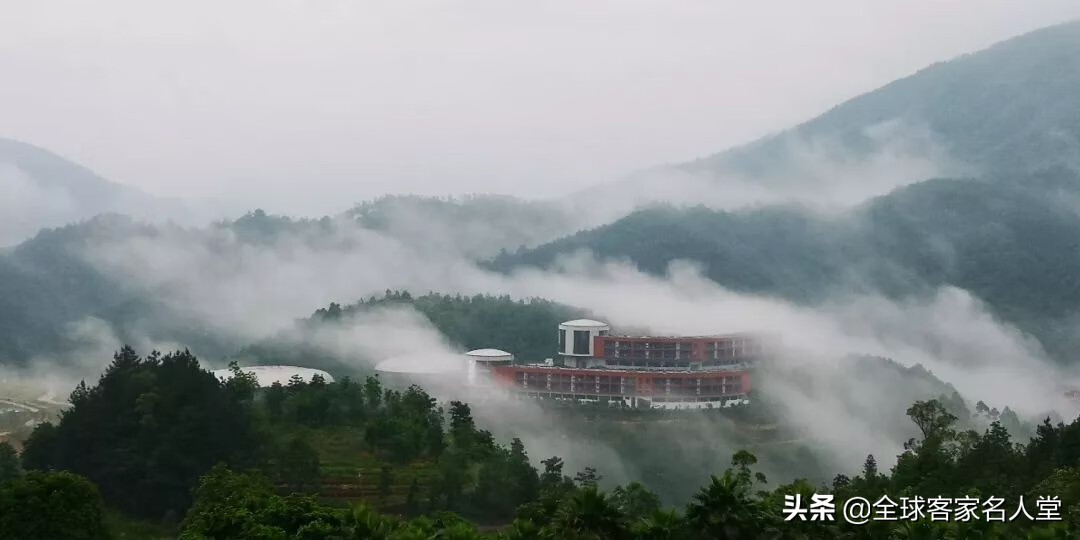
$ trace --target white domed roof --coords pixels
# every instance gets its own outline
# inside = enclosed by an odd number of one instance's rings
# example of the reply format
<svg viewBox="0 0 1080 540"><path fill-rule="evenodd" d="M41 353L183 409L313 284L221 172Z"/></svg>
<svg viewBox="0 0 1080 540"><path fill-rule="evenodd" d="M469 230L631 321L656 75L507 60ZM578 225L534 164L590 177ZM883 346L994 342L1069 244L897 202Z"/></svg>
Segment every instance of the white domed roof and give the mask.
<svg viewBox="0 0 1080 540"><path fill-rule="evenodd" d="M306 382L311 382L313 375L320 375L325 381L329 383L334 381L333 377L325 371L311 368L282 365L264 365L260 366L254 366L240 367L241 371L254 375L259 387L268 387L276 382L287 386L293 376L298 376ZM226 380L232 378L232 372L228 369L221 369L211 371L217 378Z"/></svg>
<svg viewBox="0 0 1080 540"><path fill-rule="evenodd" d="M483 349L478 349L467 352L466 355L474 357L501 357L512 356L512 354L503 350L488 348Z"/></svg>
<svg viewBox="0 0 1080 540"><path fill-rule="evenodd" d="M578 319L570 321L564 322L559 326L582 328L606 328L610 325L606 323L594 320L586 319Z"/></svg>
<svg viewBox="0 0 1080 540"><path fill-rule="evenodd" d="M385 360L375 366L376 372L391 373L420 374L443 374L459 372L463 370L463 361L455 357L449 359L443 355L425 355L424 354L397 357Z"/></svg>
<svg viewBox="0 0 1080 540"><path fill-rule="evenodd" d="M511 353L497 349L487 348L485 349L479 349L468 352L464 354L471 359L478 362L507 362L512 361L514 357Z"/></svg>

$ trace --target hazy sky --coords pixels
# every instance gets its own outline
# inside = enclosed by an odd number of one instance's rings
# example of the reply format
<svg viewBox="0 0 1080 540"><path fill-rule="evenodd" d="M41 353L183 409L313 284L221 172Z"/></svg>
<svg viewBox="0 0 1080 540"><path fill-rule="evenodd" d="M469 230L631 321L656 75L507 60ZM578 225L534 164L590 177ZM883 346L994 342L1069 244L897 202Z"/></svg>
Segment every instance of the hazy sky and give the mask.
<svg viewBox="0 0 1080 540"><path fill-rule="evenodd" d="M429 193L496 192L535 196L562 194L646 166L709 154L810 117L847 98L938 61L1038 27L1080 17L1080 2L1073 0L779 0L755 2L708 0L477 0L469 1L251 0L162 2L145 0L55 1L0 0L0 135L39 144L88 165L106 177L156 194L192 197L235 197L282 212L328 212L385 192Z"/></svg>

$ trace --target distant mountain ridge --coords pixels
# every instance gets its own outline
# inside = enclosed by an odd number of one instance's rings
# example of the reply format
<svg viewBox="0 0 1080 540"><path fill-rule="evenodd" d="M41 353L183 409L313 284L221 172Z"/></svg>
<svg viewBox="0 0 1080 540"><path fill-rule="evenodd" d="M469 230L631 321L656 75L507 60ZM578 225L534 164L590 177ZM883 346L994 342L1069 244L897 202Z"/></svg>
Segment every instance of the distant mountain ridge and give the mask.
<svg viewBox="0 0 1080 540"><path fill-rule="evenodd" d="M998 43L986 49L932 65L916 73L849 100L808 121L782 133L681 165L688 170L730 171L765 178L784 172L790 155L785 148L793 140L827 139L841 144L836 151L859 155L880 149L881 141L874 138L874 128L900 121L915 129L925 129L932 143L942 145L945 152L963 164L974 167L976 173L1014 173L1054 167L1080 169L1080 67L1080 21L1073 21L1024 34Z"/></svg>
<svg viewBox="0 0 1080 540"><path fill-rule="evenodd" d="M0 138L0 246L11 245L30 237L42 228L60 226L84 220L100 214L117 213L153 216L171 213L178 216L182 213L178 204L156 198L134 188L109 181L86 167L37 146L10 139Z"/></svg>
<svg viewBox="0 0 1080 540"><path fill-rule="evenodd" d="M1080 158L1080 21L1039 30L926 69L846 102L816 118L777 135L681 165L660 167L631 181L673 191L690 184L694 189L676 203L699 201L711 207L662 206L640 209L617 221L533 248L495 258L490 266L503 272L526 266L549 267L559 256L586 249L605 259L629 260L645 271L661 275L674 259L702 262L706 275L724 287L812 304L850 291L881 292L893 297L914 296L944 285L962 288L985 300L996 315L1036 337L1060 360L1073 360L1080 338ZM862 192L867 201L824 213L804 207L835 194L842 195L874 181L880 184ZM747 189L769 196L787 193L793 196L761 199L758 204L723 206L723 199L738 199ZM904 167L918 158L936 163L935 167ZM697 181L680 185L680 174ZM879 175L894 175L883 183Z"/></svg>
<svg viewBox="0 0 1080 540"><path fill-rule="evenodd" d="M220 257L237 245L253 251L287 236L307 249L341 258L359 249L331 233L343 222L394 239L425 255L448 253L491 259L490 267L504 272L525 266L549 266L560 255L586 248L603 258L628 259L647 272L662 274L673 259L702 262L707 276L727 288L784 298L808 304L851 291L879 291L891 297L918 295L943 285L964 288L985 301L998 316L1033 334L1061 359L1080 343L1080 254L1080 64L1080 23L1070 23L1031 33L923 71L848 102L785 133L675 168L718 181L730 170L767 194L799 183L806 192L821 191L839 162L848 182L878 181L872 174L906 163L904 155L937 157L938 150L957 158L956 174L930 174L935 167L902 169L876 197L827 215L778 200L739 209L652 207L599 227L570 234L613 190L580 199L584 208L487 196L449 200L395 195L365 203L332 218L297 220L256 212L206 228L180 231L185 246ZM32 240L0 253L0 361L26 361L33 353L55 349L64 342L62 325L90 317L132 325L151 337L204 345L202 351L226 352L238 344L169 313L169 307L113 276L105 275L77 255L89 236L120 244L133 238L152 246L161 228L111 215L37 234ZM0 161L42 190L99 190L79 196L77 210L91 216L131 193L57 156L20 142L0 144ZM877 168L842 167L882 152L902 153L900 160L875 161ZM820 155L826 166L802 168L808 155ZM734 195L720 181L712 194L725 199ZM892 135L914 131L897 150ZM689 192L690 202L702 193Z"/></svg>
<svg viewBox="0 0 1080 540"><path fill-rule="evenodd" d="M998 316L1039 338L1045 347L1060 357L1072 357L1080 337L1074 326L1080 317L1080 174L1060 168L1021 177L1008 175L987 179L933 179L902 188L839 215L823 215L795 206L774 206L736 211L721 211L704 208L657 207L640 210L618 221L537 247L497 257L489 265L505 273L521 267L550 267L560 256L587 249L602 259L628 260L644 271L662 276L673 260L690 260L702 263L705 276L732 290L778 297L810 305L851 292L881 293L898 298L923 294L948 285L966 289L988 303Z"/></svg>
<svg viewBox="0 0 1080 540"><path fill-rule="evenodd" d="M948 61L936 63L913 74L846 101L816 117L784 131L684 163L665 164L639 171L611 184L592 187L568 199L585 202L580 211L605 216L607 222L655 202L705 206L727 210L766 204L801 204L830 209L850 207L905 185L935 177L957 178L996 174L1024 173L1057 167L1080 171L1080 75L1080 20L1035 31Z"/></svg>
<svg viewBox="0 0 1080 540"><path fill-rule="evenodd" d="M145 194L136 189L109 181L86 167L62 157L46 149L28 143L0 137L0 163L17 168L43 187L49 189L62 189L69 192L79 200L100 213L118 210L117 203L121 199L146 197Z"/></svg>
<svg viewBox="0 0 1080 540"><path fill-rule="evenodd" d="M172 222L187 225L204 225L233 214L232 204L219 200L194 201L155 196L130 186L111 181L82 165L46 149L16 140L0 138L0 248L11 246L30 238L42 229L60 227L90 219L101 214L121 214L157 223Z"/></svg>

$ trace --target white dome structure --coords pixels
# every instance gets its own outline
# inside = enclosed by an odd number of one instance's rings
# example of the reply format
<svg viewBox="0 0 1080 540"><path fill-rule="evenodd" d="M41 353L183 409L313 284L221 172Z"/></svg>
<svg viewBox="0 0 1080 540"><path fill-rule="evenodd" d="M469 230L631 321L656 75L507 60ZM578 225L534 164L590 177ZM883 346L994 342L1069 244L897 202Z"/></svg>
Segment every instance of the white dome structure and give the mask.
<svg viewBox="0 0 1080 540"><path fill-rule="evenodd" d="M596 337L609 335L610 327L607 323L588 319L580 319L560 323L559 328L559 354L565 357L572 357L589 358L593 357L595 350L594 341Z"/></svg>
<svg viewBox="0 0 1080 540"><path fill-rule="evenodd" d="M567 321L560 324L560 327L587 328L600 328L608 330L611 328L607 323L589 319L576 319L578 320Z"/></svg>
<svg viewBox="0 0 1080 540"><path fill-rule="evenodd" d="M509 362L513 361L514 357L511 353L502 350L489 348L479 349L467 352L466 355L469 359L478 362Z"/></svg>
<svg viewBox="0 0 1080 540"><path fill-rule="evenodd" d="M505 366L513 364L514 356L510 353L502 350L490 348L472 350L464 354L467 360L467 378L470 383L477 383L479 375L478 372L489 372L496 366Z"/></svg>
<svg viewBox="0 0 1080 540"><path fill-rule="evenodd" d="M415 354L393 357L378 363L375 367L376 372L388 387L404 388L416 384L429 391L451 388L464 384L467 374L467 363L460 355L436 353L432 354Z"/></svg>
<svg viewBox="0 0 1080 540"><path fill-rule="evenodd" d="M254 375L259 387L269 387L276 382L286 387L294 376L298 376L305 382L310 382L315 375L319 375L328 383L334 382L333 376L322 370L297 366L277 365L265 365L263 366L249 366L239 368L242 372ZM228 380L233 376L230 369L218 369L211 372L217 379Z"/></svg>
<svg viewBox="0 0 1080 540"><path fill-rule="evenodd" d="M435 375L440 374L459 373L462 367L460 363L437 357L422 354L397 357L385 360L375 366L376 372L383 373L412 374L428 374Z"/></svg>

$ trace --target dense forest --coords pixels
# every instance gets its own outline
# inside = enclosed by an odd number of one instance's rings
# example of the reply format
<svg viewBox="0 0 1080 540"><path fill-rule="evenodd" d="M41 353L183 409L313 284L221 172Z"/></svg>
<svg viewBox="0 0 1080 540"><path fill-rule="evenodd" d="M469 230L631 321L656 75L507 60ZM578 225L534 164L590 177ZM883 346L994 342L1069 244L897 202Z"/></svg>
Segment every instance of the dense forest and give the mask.
<svg viewBox="0 0 1080 540"><path fill-rule="evenodd" d="M1080 421L1054 424L1048 418L1025 445L1014 443L999 420L980 432L960 427L954 414L939 400L917 401L905 411L919 434L904 444L891 471L880 471L874 456L867 456L860 475L840 475L821 485L797 479L768 479L757 470L757 457L748 451L735 451L728 467L698 481L701 486L685 507L664 506L648 486L633 482L602 491L603 463L571 474L557 456L534 462L518 439L504 446L474 421L468 403L438 403L417 386L401 391L383 388L375 377L329 383L317 377L262 389L238 368L228 381L216 380L187 352L141 356L125 347L95 385L80 384L72 393L72 407L57 423L38 426L19 455L8 444L0 444L0 538L106 538L131 534L204 538L506 538L1066 538L1075 534L1080 521ZM845 501L860 497L884 506L903 497L1004 498L1010 516L1024 496L1031 516L1060 513L1060 520L974 518L912 519L851 524L839 514L829 522L793 518L791 496L809 501L813 495L831 494L839 512ZM372 489L350 492L326 462L343 444L376 463ZM1060 509L1045 501L1047 496L1060 497Z"/></svg>
<svg viewBox="0 0 1080 540"><path fill-rule="evenodd" d="M374 296L343 308L335 304L317 311L312 318L321 322L338 321L357 313L385 307L407 305L422 313L442 335L446 336L450 341L466 350L491 347L508 351L524 361L538 361L553 354L555 346L553 337L558 323L591 315L586 310L538 298L514 299L509 296L476 295L468 296L431 293L414 297L407 291L387 291L380 299Z"/></svg>

